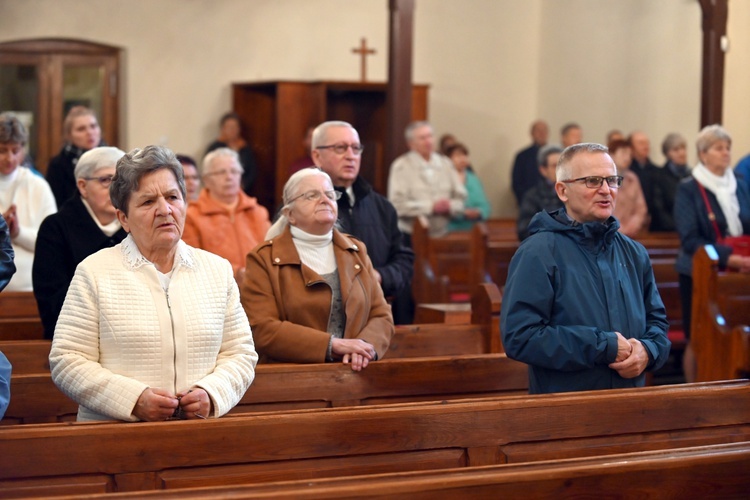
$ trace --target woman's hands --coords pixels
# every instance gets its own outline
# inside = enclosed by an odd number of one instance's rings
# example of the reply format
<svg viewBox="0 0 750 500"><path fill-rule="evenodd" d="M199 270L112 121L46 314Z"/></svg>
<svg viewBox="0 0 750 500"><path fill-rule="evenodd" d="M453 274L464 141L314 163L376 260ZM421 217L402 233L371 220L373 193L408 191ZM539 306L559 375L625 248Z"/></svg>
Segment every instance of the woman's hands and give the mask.
<svg viewBox="0 0 750 500"><path fill-rule="evenodd" d="M351 364L352 371L360 371L368 366L369 362L377 357L376 351L372 345L360 339L345 339L333 338L331 346L332 355L336 357L341 357L344 364Z"/></svg>
<svg viewBox="0 0 750 500"><path fill-rule="evenodd" d="M175 395L166 390L147 388L140 396L133 410L133 415L143 421L163 421L176 416L187 419L207 418L211 412L211 402L210 398L204 389L196 388Z"/></svg>

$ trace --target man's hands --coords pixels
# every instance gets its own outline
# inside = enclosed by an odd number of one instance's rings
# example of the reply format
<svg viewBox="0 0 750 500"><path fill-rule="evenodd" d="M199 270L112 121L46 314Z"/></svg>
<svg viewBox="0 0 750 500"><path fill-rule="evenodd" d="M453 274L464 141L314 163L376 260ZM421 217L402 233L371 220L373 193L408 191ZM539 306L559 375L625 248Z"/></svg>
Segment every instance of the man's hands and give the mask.
<svg viewBox="0 0 750 500"><path fill-rule="evenodd" d="M635 339L625 339L619 332L615 332L617 336L618 346L617 356L615 362L607 365L612 369L618 372L619 375L624 378L634 378L640 375L646 369L649 360L648 355L642 343Z"/></svg>

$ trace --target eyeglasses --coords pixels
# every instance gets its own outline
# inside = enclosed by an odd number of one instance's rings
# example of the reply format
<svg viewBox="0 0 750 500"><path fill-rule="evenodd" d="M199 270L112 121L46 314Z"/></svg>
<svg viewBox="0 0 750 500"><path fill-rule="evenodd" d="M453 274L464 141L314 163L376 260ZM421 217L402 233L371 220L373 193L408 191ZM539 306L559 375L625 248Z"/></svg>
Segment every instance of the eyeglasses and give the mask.
<svg viewBox="0 0 750 500"><path fill-rule="evenodd" d="M316 149L332 149L335 153L340 154L345 154L350 147L352 149L352 153L357 156L361 154L364 149L364 145L360 144L336 144L334 145L317 146Z"/></svg>
<svg viewBox="0 0 750 500"><path fill-rule="evenodd" d="M319 201L324 194L328 199L332 201L336 201L340 199L342 195L342 192L333 190L334 191L327 191L323 192L314 190L311 190L291 199L289 202L290 203L300 198L303 198L307 201Z"/></svg>
<svg viewBox="0 0 750 500"><path fill-rule="evenodd" d="M84 179L88 181L92 181L94 180L98 182L104 187L106 188L110 186L113 180L114 175L106 175L108 176L90 177L84 177Z"/></svg>
<svg viewBox="0 0 750 500"><path fill-rule="evenodd" d="M589 176L570 180L563 180L562 183L570 183L582 181L585 182L586 187L592 189L596 189L600 188L605 180L610 188L617 188L621 187L623 180L623 176L610 176L606 177L596 176Z"/></svg>
<svg viewBox="0 0 750 500"><path fill-rule="evenodd" d="M224 169L212 172L204 174L207 176L240 176L244 171L240 169Z"/></svg>

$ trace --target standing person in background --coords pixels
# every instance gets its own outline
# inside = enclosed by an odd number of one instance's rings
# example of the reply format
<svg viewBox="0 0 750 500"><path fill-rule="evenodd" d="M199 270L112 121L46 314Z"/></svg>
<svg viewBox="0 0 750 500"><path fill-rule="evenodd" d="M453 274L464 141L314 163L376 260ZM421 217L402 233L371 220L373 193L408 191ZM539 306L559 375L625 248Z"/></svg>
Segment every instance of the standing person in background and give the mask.
<svg viewBox="0 0 750 500"><path fill-rule="evenodd" d="M218 138L207 147L205 155L219 148L230 148L238 154L240 164L243 169L243 173L241 183L242 190L246 193L250 195L253 189L253 184L257 176L257 168L255 156L250 146L243 137L241 120L238 114L230 112L223 115L220 120L220 132Z"/></svg>
<svg viewBox="0 0 750 500"><path fill-rule="evenodd" d="M748 154L739 161L735 168L735 172L745 182L748 187L750 187L750 154Z"/></svg>
<svg viewBox="0 0 750 500"><path fill-rule="evenodd" d="M311 154L312 136L315 127L310 126L307 130L304 138L302 142L305 154L293 162L288 169L288 176L290 176L301 169L313 166L314 164Z"/></svg>
<svg viewBox="0 0 750 500"><path fill-rule="evenodd" d="M24 148L28 138L27 130L13 113L2 113L0 117L0 213L6 221L15 255L15 264L17 271L8 285L8 290L17 291L32 291L32 267L38 229L44 219L57 210L53 194L47 182L41 177L31 172L28 168L20 166L24 158Z"/></svg>
<svg viewBox="0 0 750 500"><path fill-rule="evenodd" d="M649 213L653 212L654 208L654 177L658 168L650 161L650 141L647 135L640 131L633 131L627 139L632 148L632 162L629 169L638 176L643 192Z"/></svg>
<svg viewBox="0 0 750 500"><path fill-rule="evenodd" d="M46 340L53 338L56 323L68 289L78 264L91 254L119 243L125 238L126 234L116 216L116 211L111 202L109 188L115 173L115 164L126 153L114 147L100 147L89 150L80 157L75 169L75 174L78 184L79 195L68 199L58 212L46 218L39 229L32 272L33 287Z"/></svg>
<svg viewBox="0 0 750 500"><path fill-rule="evenodd" d="M428 122L418 121L410 124L404 132L410 151L396 158L391 166L388 184L388 198L396 209L399 216L399 229L404 233L405 241L410 248L414 221L420 215L428 218L430 236L435 237L445 235L450 219L463 213L467 195L466 191L449 159L435 151L435 141L432 127Z"/></svg>
<svg viewBox="0 0 750 500"><path fill-rule="evenodd" d="M0 292L6 287L16 270L14 262L14 253L11 242L11 239L8 226L4 218L0 214Z"/></svg>
<svg viewBox="0 0 750 500"><path fill-rule="evenodd" d="M581 143L583 140L583 134L581 126L576 123L571 122L564 125L561 129L561 143L563 148L566 148L572 145Z"/></svg>
<svg viewBox="0 0 750 500"><path fill-rule="evenodd" d="M676 227L674 216L674 206L677 189L680 182L691 175L691 171L687 163L687 144L685 138L676 133L669 133L662 143L662 151L667 160L663 167L655 169L653 177L654 189L653 209L651 216L650 231L657 232L675 231Z"/></svg>
<svg viewBox="0 0 750 500"><path fill-rule="evenodd" d="M65 144L59 154L50 160L47 171L46 178L54 195L58 207L60 207L70 198L77 195L78 191L74 170L77 163L82 154L93 148L104 145L101 134L101 130L93 110L83 106L73 106L67 114L63 124L63 128Z"/></svg>
<svg viewBox="0 0 750 500"><path fill-rule="evenodd" d="M539 173L537 159L540 148L546 145L548 140L549 130L547 123L542 120L537 120L532 125L530 131L532 141L531 145L517 153L512 169L512 188L518 205L520 206L524 195L528 190L535 186L542 177Z"/></svg>
<svg viewBox="0 0 750 500"><path fill-rule="evenodd" d="M633 238L643 231L648 229L649 219L649 213L638 176L629 170L632 158L630 144L624 140L615 140L608 147L609 153L617 168L618 173L623 179L622 184L618 190L617 201L613 214L618 220L620 224L619 232Z"/></svg>
<svg viewBox="0 0 750 500"><path fill-rule="evenodd" d="M522 241L529 236L528 227L531 220L540 211L552 212L562 207L563 203L559 198L555 189L556 177L556 166L563 149L557 145L545 145L539 152L538 156L539 170L542 175L542 179L530 190L526 192L520 208L517 223L518 241Z"/></svg>
<svg viewBox="0 0 750 500"><path fill-rule="evenodd" d="M448 226L448 231L453 231L470 230L474 223L480 220L485 220L489 218L491 211L491 207L485 193L481 182L477 175L470 168L469 151L463 144L457 143L447 148L447 154L454 166L467 192L467 197L463 214L456 217L452 218Z"/></svg>
<svg viewBox="0 0 750 500"><path fill-rule="evenodd" d="M178 154L175 156L182 166L184 175L187 193L187 197L186 201L189 203L197 200L199 196L201 187L200 175L195 160L191 157L186 155Z"/></svg>
<svg viewBox="0 0 750 500"><path fill-rule="evenodd" d="M409 303L398 299L403 296L402 292L409 292L413 273L414 252L403 244L402 234L398 227L398 218L395 208L386 198L375 191L363 177L359 176L363 148L357 131L349 123L341 121L327 121L315 128L312 140L312 156L315 164L330 176L335 190L343 194L337 201L339 229L344 233L351 234L364 242L373 265L375 276L381 286L386 297L394 297L392 304L394 323L399 324L413 324L413 309L409 307Z"/></svg>

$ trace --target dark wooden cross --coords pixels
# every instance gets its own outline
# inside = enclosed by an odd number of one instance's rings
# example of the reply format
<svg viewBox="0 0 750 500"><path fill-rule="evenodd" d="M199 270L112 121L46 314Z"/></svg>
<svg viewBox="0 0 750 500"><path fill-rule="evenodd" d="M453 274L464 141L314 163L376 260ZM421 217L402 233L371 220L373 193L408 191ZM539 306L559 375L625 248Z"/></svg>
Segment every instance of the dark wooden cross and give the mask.
<svg viewBox="0 0 750 500"><path fill-rule="evenodd" d="M353 53L360 54L361 62L361 81L364 82L366 81L366 59L367 55L374 54L376 53L376 50L371 48L367 48L366 38L361 38L361 44L359 48L353 48L352 51Z"/></svg>
<svg viewBox="0 0 750 500"><path fill-rule="evenodd" d="M728 0L699 0L702 11L703 44L702 73L701 108L701 127L712 124L722 124L722 118L725 49L722 45L722 40L727 34Z"/></svg>

